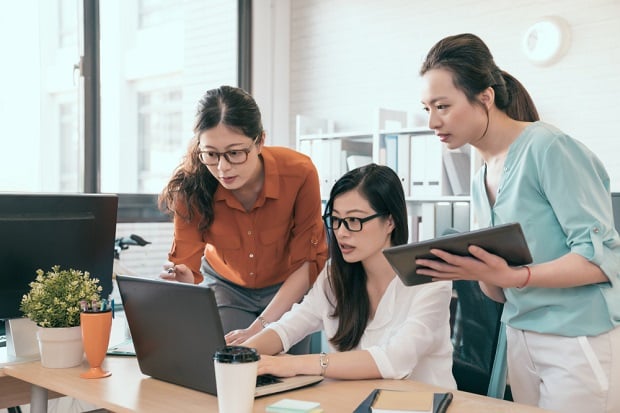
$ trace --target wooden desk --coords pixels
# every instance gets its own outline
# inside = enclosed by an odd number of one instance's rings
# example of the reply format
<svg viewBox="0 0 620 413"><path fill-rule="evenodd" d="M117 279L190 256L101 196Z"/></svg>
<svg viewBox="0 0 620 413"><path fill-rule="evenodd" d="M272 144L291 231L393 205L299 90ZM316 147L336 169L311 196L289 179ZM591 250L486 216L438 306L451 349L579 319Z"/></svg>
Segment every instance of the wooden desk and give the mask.
<svg viewBox="0 0 620 413"><path fill-rule="evenodd" d="M117 357L107 356L103 367L113 372L110 377L102 379L81 379L78 374L88 369L86 362L80 367L65 369L50 369L41 367L40 362L34 362L7 366L4 370L6 374L26 382L33 383L33 396L38 397L46 396L46 389L52 390L118 413L131 412L145 412L154 413L175 411L192 412L217 412L217 400L214 396L157 380L141 374L135 357ZM319 401L326 413L352 412L366 397L375 388L445 391L444 389L408 380L378 380L340 381L327 379L322 383L306 388L256 399L253 412L264 412L267 405L284 398ZM448 413L541 413L545 410L454 390L454 399ZM47 403L38 405L33 402L30 412L45 411Z"/></svg>

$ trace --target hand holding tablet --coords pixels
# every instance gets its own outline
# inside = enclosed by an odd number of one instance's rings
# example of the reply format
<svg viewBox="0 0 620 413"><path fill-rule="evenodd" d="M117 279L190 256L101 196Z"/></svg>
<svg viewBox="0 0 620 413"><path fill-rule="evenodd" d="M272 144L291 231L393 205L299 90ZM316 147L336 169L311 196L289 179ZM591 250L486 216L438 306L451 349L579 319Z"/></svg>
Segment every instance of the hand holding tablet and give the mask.
<svg viewBox="0 0 620 413"><path fill-rule="evenodd" d="M532 263L532 258L523 233L519 223L511 223L467 232L448 235L420 242L386 248L383 253L405 285L410 286L431 282L431 277L417 273L418 266L415 261L421 258L438 260L439 258L430 253L430 249L440 249L455 255L470 256L467 248L471 245L477 245L492 254L497 255L505 259L509 265L514 266L524 265Z"/></svg>

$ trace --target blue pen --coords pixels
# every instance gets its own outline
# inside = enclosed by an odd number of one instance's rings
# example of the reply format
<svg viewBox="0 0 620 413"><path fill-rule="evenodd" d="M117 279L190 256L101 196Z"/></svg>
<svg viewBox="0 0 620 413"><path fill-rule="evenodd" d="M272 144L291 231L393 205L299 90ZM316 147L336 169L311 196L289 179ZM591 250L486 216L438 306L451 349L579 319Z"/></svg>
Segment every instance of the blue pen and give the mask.
<svg viewBox="0 0 620 413"><path fill-rule="evenodd" d="M109 297L109 300L112 313L112 317L113 319L115 315L114 312L115 312L114 305L114 297L113 299L111 294Z"/></svg>

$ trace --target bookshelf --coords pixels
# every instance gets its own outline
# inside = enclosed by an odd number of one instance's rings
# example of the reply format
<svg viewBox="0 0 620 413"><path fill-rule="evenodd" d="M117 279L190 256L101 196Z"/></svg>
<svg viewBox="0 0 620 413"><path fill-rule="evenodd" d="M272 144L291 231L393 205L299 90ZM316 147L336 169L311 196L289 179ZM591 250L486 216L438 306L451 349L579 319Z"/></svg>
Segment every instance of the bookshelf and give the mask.
<svg viewBox="0 0 620 413"><path fill-rule="evenodd" d="M437 138L432 130L422 126L414 126L407 111L379 108L374 115L374 125L370 130L358 131L339 131L334 121L300 115L296 116L296 140L297 150L311 157L317 168L321 185L321 195L323 199L328 198L331 187L338 178L350 169L372 162L389 166L396 171L403 185L410 219L410 243L442 235L445 229L452 228L462 231L469 230L473 225L469 207L471 178L480 163L475 151L469 146L450 151Z"/></svg>

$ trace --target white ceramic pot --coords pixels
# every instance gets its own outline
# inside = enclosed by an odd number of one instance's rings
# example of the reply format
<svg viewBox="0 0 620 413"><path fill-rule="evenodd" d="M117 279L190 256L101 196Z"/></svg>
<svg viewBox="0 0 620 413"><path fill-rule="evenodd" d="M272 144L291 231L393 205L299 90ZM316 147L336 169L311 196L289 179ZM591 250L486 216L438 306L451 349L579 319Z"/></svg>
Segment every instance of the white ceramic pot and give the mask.
<svg viewBox="0 0 620 413"><path fill-rule="evenodd" d="M81 326L76 327L58 328L49 328L37 327L37 337L41 359L41 366L49 368L67 368L77 366L81 364L84 356L81 331Z"/></svg>

